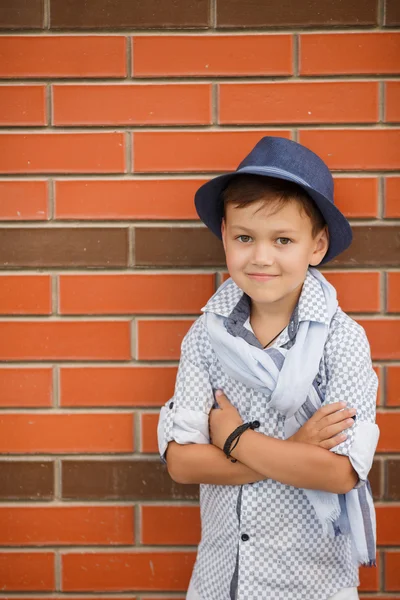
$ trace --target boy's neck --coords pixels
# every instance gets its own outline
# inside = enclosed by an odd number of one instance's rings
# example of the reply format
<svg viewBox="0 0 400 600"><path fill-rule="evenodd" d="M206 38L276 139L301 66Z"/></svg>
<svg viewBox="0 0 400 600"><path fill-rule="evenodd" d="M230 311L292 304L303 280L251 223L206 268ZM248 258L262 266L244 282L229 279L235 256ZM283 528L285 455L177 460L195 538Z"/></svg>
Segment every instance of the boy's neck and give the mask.
<svg viewBox="0 0 400 600"><path fill-rule="evenodd" d="M278 302L266 304L260 303L255 303L251 298L251 309L250 316L251 324L255 323L259 326L265 326L266 330L277 328L286 326L289 322L292 314L299 300L304 281L299 287Z"/></svg>

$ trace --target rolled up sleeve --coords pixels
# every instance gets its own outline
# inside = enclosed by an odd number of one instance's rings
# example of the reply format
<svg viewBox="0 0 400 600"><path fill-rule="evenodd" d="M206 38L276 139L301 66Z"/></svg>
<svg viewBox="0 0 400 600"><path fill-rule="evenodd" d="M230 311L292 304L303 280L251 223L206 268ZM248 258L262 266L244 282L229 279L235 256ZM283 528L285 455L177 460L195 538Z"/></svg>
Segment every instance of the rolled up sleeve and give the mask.
<svg viewBox="0 0 400 600"><path fill-rule="evenodd" d="M209 376L209 366L212 354L202 317L200 317L193 325L182 342L181 355L175 387L174 396L161 408L158 426L158 442L160 457L165 463L165 455L169 442L174 441L180 444L187 444L191 443L204 444L209 444L209 414L214 402L214 395Z"/></svg>
<svg viewBox="0 0 400 600"><path fill-rule="evenodd" d="M376 400L378 385L378 378L372 366L369 344L364 329L354 321L334 330L327 344L327 384L324 404L342 401L347 402L348 407L353 407L357 409L356 418L353 426L345 431L347 439L333 448L332 452L347 456L358 475L359 481L356 487L363 485L372 466L374 456L379 437L379 429L375 422L376 416Z"/></svg>

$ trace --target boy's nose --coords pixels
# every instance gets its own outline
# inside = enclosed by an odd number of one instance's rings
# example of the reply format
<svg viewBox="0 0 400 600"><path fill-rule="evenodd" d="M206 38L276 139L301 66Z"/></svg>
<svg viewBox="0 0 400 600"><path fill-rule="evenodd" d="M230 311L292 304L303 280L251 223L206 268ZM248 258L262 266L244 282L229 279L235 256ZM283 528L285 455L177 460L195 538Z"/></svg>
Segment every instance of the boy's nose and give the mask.
<svg viewBox="0 0 400 600"><path fill-rule="evenodd" d="M274 263L274 255L273 248L268 245L264 244L256 244L254 247L254 251L252 257L252 264L260 266L268 266Z"/></svg>

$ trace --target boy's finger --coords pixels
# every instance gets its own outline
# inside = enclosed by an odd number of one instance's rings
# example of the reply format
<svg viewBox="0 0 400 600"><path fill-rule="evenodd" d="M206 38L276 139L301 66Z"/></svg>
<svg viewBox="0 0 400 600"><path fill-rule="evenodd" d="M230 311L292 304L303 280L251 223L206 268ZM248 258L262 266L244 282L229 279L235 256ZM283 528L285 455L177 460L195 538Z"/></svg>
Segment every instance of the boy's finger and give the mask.
<svg viewBox="0 0 400 600"><path fill-rule="evenodd" d="M345 408L347 409L337 411L324 417L319 421L319 425L321 429L334 424L341 423L343 424L347 419L351 418L354 424L356 410L353 408Z"/></svg>
<svg viewBox="0 0 400 600"><path fill-rule="evenodd" d="M324 428L320 430L319 435L321 440L327 440L339 434L344 430L351 428L354 423L353 419L346 419L345 421L334 424Z"/></svg>
<svg viewBox="0 0 400 600"><path fill-rule="evenodd" d="M229 403L229 401L221 390L216 390L215 395L215 397L220 408L226 407Z"/></svg>
<svg viewBox="0 0 400 600"><path fill-rule="evenodd" d="M320 418L322 418L333 413L334 413L338 412L342 410L346 407L346 403L342 402L337 402L329 404L328 404L319 409L316 414L318 414Z"/></svg>
<svg viewBox="0 0 400 600"><path fill-rule="evenodd" d="M347 436L346 434L339 434L319 444L320 446L321 447L325 449L330 450L341 443L346 440Z"/></svg>

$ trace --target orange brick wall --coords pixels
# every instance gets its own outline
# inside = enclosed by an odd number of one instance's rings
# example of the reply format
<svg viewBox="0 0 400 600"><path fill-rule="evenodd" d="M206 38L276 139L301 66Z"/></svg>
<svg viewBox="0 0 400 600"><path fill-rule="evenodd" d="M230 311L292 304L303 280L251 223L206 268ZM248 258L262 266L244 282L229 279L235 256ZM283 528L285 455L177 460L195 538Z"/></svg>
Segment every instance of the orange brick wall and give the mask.
<svg viewBox="0 0 400 600"><path fill-rule="evenodd" d="M156 427L159 408L172 395L181 339L225 274L222 246L195 218L193 191L214 174L233 168L262 135L281 135L301 142L322 156L334 172L338 205L354 225L354 244L323 271L337 288L342 307L366 328L380 381L378 420L382 433L371 477L377 507L379 556L378 569L362 570L361 598L400 599L400 149L400 4L395 0L319 0L317 11L313 2L221 0L131 0L16 0L0 3L0 365L0 598L54 598L95 599L105 592L108 599L151 600L184 598L199 538L198 487L172 483L156 454Z"/></svg>

